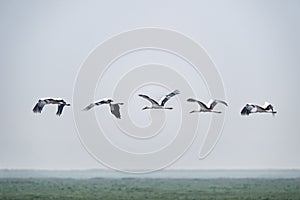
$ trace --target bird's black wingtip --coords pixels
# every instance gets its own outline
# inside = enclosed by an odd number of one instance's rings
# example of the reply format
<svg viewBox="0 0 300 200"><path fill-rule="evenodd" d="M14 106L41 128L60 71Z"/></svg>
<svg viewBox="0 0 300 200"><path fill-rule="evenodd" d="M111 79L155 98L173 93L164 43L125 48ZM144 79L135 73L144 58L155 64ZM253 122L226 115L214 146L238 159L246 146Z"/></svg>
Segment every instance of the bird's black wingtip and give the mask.
<svg viewBox="0 0 300 200"><path fill-rule="evenodd" d="M241 111L241 115L244 116L248 116L249 114L249 110L248 112L247 107L244 107Z"/></svg>
<svg viewBox="0 0 300 200"><path fill-rule="evenodd" d="M32 110L34 114L35 113L41 113L42 109L40 109L40 108L37 103Z"/></svg>
<svg viewBox="0 0 300 200"><path fill-rule="evenodd" d="M61 116L62 112L58 111L56 113L57 116Z"/></svg>
<svg viewBox="0 0 300 200"><path fill-rule="evenodd" d="M185 101L189 102L193 102L196 101L192 98L189 98Z"/></svg>
<svg viewBox="0 0 300 200"><path fill-rule="evenodd" d="M244 116L249 116L249 114L244 112L241 112L241 115Z"/></svg>

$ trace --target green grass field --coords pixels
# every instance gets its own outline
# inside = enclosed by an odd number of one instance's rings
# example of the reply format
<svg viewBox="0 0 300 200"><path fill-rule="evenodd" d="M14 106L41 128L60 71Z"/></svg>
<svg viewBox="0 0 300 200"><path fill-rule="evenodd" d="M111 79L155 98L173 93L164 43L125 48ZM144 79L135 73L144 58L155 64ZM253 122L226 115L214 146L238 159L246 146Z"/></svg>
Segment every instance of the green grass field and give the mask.
<svg viewBox="0 0 300 200"><path fill-rule="evenodd" d="M180 199L300 199L300 179L136 179L132 178L118 179L104 179L100 178L90 179L57 179L53 178L31 179L17 179L11 178L9 179L0 179L0 199L90 199Z"/></svg>

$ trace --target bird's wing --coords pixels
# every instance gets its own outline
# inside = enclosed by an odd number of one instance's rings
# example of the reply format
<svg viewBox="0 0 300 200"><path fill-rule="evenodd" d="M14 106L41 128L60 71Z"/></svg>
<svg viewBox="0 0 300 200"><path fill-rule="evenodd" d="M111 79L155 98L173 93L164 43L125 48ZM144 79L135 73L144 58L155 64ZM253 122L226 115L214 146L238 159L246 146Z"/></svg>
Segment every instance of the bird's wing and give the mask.
<svg viewBox="0 0 300 200"><path fill-rule="evenodd" d="M246 107L245 105L241 111L241 115L249 115L250 112L249 111L247 108L247 106Z"/></svg>
<svg viewBox="0 0 300 200"><path fill-rule="evenodd" d="M57 99L52 98L51 101L51 103L56 104L65 104L66 102L62 99L59 98Z"/></svg>
<svg viewBox="0 0 300 200"><path fill-rule="evenodd" d="M159 105L158 102L146 95L141 94L137 95L151 102L152 105Z"/></svg>
<svg viewBox="0 0 300 200"><path fill-rule="evenodd" d="M214 99L216 100L212 100L210 103L210 109L212 109L219 103L226 105L224 106L228 106L228 105L225 101Z"/></svg>
<svg viewBox="0 0 300 200"><path fill-rule="evenodd" d="M167 101L172 97L178 94L180 94L180 91L178 90L176 90L172 92L171 93L166 95L161 99L160 104L162 106L164 106Z"/></svg>
<svg viewBox="0 0 300 200"><path fill-rule="evenodd" d="M41 112L43 108L46 104L46 102L42 100L37 103L36 104L33 109L33 112L36 113L41 113Z"/></svg>
<svg viewBox="0 0 300 200"><path fill-rule="evenodd" d="M110 108L111 112L116 118L120 119L121 117L120 111L120 107L119 104L110 104ZM120 105L122 105L121 103Z"/></svg>
<svg viewBox="0 0 300 200"><path fill-rule="evenodd" d="M272 105L268 102L265 102L263 106L261 107L265 108L269 106L270 105Z"/></svg>
<svg viewBox="0 0 300 200"><path fill-rule="evenodd" d="M256 108L255 111L258 112L263 112L267 110L261 106L257 105L254 105L256 106L252 108Z"/></svg>
<svg viewBox="0 0 300 200"><path fill-rule="evenodd" d="M252 105L246 105L246 107L245 105L241 111L241 115L248 115L252 112L250 111L255 107Z"/></svg>
<svg viewBox="0 0 300 200"><path fill-rule="evenodd" d="M265 110L269 110L274 111L274 109L273 105L269 104L266 106L265 105Z"/></svg>
<svg viewBox="0 0 300 200"><path fill-rule="evenodd" d="M104 104L108 104L108 100L103 100L93 103L90 104L82 110L87 111L91 109L95 106L99 106Z"/></svg>
<svg viewBox="0 0 300 200"><path fill-rule="evenodd" d="M56 115L60 116L62 113L63 109L65 105L66 104L58 104L58 108L56 114Z"/></svg>
<svg viewBox="0 0 300 200"><path fill-rule="evenodd" d="M191 98L187 99L188 102L194 102L198 103L201 108L208 109L208 107L202 102L198 100Z"/></svg>

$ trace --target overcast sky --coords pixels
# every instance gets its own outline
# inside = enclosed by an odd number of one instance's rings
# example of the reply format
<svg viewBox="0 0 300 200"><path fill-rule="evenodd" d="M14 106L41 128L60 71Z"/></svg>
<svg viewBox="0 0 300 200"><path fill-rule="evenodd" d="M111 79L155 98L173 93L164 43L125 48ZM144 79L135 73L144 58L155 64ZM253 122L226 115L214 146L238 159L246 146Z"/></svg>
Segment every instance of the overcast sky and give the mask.
<svg viewBox="0 0 300 200"><path fill-rule="evenodd" d="M300 168L300 137L299 108L297 104L300 100L299 86L300 62L300 1L292 1L172 1L96 1L2 1L0 3L0 62L1 70L0 77L1 99L0 168L70 169L106 168L91 157L85 150L78 139L73 119L72 108L66 108L61 117L55 116L56 106L47 106L41 115L32 114L32 108L39 98L48 96L62 97L71 103L74 82L81 65L95 47L112 36L124 31L142 27L159 27L175 30L188 36L205 48L221 74L226 92L226 99L229 103L222 135L214 151L205 160L198 160L197 155L204 136L199 135L187 153L170 168L214 169L243 168ZM247 102L262 104L266 101L271 102L279 113L275 118L270 115L255 115L248 117L241 117L239 113L241 109ZM207 102L210 96L204 95L202 99ZM203 120L209 121L206 114ZM154 56L159 57L159 55L149 52ZM155 97L160 95L155 93Z"/></svg>

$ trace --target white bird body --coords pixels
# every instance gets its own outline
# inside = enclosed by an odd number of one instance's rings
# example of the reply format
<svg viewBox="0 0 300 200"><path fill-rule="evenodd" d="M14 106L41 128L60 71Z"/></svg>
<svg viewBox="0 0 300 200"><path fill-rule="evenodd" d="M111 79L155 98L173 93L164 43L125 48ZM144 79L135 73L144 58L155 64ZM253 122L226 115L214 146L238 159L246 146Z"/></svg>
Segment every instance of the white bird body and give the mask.
<svg viewBox="0 0 300 200"><path fill-rule="evenodd" d="M258 111L258 109L255 105L251 110L251 111L249 112L254 113Z"/></svg>
<svg viewBox="0 0 300 200"><path fill-rule="evenodd" d="M223 105L228 106L228 104L224 101L218 100L216 99L212 100L211 99L207 105L200 101L192 98L187 99L188 102L194 102L198 103L199 107L199 109L198 110L194 110L189 113L201 112L205 112L218 113L218 114L223 113L219 111L215 111L214 108L218 103L225 104Z"/></svg>
<svg viewBox="0 0 300 200"><path fill-rule="evenodd" d="M153 109L169 109L167 107L165 108L163 106L155 104L153 104L151 108Z"/></svg>

